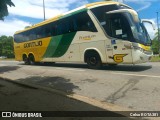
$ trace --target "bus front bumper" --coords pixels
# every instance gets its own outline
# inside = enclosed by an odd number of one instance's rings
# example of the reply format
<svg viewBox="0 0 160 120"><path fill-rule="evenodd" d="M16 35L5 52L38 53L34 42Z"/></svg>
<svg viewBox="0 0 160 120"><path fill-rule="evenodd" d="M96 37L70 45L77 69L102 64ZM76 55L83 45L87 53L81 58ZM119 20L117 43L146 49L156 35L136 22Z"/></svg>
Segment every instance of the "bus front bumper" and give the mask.
<svg viewBox="0 0 160 120"><path fill-rule="evenodd" d="M150 61L153 55L153 52L151 51L146 51L136 50L132 50L132 52L133 64L143 63L146 62Z"/></svg>

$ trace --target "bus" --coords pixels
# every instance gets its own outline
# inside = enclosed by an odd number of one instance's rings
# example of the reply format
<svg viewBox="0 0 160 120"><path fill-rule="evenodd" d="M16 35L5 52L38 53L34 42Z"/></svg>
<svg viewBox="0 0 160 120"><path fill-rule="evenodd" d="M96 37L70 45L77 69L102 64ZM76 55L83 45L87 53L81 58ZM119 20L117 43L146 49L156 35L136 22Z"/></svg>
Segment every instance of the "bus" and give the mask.
<svg viewBox="0 0 160 120"><path fill-rule="evenodd" d="M39 23L20 31L17 31L14 35L14 43L15 59L18 61L23 61L27 64L32 64L40 62L76 62L87 63L89 67L94 69L100 67L105 64L111 65L124 64L134 64L146 62L150 60L152 55L151 44L151 40L144 25L142 21L139 17L136 11L130 7L122 3L110 1L98 2L88 4L60 15L44 21Z"/></svg>

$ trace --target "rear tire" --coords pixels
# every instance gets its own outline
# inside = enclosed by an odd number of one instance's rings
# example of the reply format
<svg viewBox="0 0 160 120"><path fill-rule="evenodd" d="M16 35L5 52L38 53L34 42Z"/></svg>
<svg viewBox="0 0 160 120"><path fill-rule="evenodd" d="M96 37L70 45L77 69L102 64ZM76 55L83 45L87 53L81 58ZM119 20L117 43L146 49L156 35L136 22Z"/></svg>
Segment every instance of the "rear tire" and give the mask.
<svg viewBox="0 0 160 120"><path fill-rule="evenodd" d="M25 65L29 65L29 60L26 55L23 55L23 60Z"/></svg>
<svg viewBox="0 0 160 120"><path fill-rule="evenodd" d="M93 53L89 53L86 57L87 57L86 61L89 67L89 68L94 69L98 69L102 67L102 63L100 58L98 54L95 52L91 52Z"/></svg>
<svg viewBox="0 0 160 120"><path fill-rule="evenodd" d="M36 64L34 56L32 54L30 55L29 56L29 64L31 65L35 65Z"/></svg>

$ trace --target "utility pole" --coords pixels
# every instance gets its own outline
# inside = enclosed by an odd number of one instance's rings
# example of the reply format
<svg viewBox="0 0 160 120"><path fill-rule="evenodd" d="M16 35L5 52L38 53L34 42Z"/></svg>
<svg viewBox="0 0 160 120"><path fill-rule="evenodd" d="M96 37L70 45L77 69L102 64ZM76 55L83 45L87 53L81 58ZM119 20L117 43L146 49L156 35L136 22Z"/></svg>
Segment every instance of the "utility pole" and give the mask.
<svg viewBox="0 0 160 120"><path fill-rule="evenodd" d="M44 22L45 20L45 4L44 0L43 1L43 8L44 18Z"/></svg>
<svg viewBox="0 0 160 120"><path fill-rule="evenodd" d="M159 36L160 38L159 33L160 35L159 30L159 12L155 12L157 13L157 25L158 33L158 37L159 49L159 56L160 54L160 41Z"/></svg>

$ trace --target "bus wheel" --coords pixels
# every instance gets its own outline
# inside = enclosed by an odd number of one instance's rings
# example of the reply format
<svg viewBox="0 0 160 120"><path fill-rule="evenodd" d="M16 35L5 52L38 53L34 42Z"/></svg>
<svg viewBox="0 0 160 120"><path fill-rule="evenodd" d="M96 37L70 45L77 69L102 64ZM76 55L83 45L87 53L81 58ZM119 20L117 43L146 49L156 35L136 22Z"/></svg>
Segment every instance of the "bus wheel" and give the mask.
<svg viewBox="0 0 160 120"><path fill-rule="evenodd" d="M29 60L26 55L23 55L23 58L24 64L28 65L29 64Z"/></svg>
<svg viewBox="0 0 160 120"><path fill-rule="evenodd" d="M89 68L93 69L97 69L102 67L102 63L100 57L97 53L94 52L87 55L87 60L86 61L89 67Z"/></svg>
<svg viewBox="0 0 160 120"><path fill-rule="evenodd" d="M29 56L29 63L30 65L34 65L35 63L35 59L33 55L31 53Z"/></svg>

